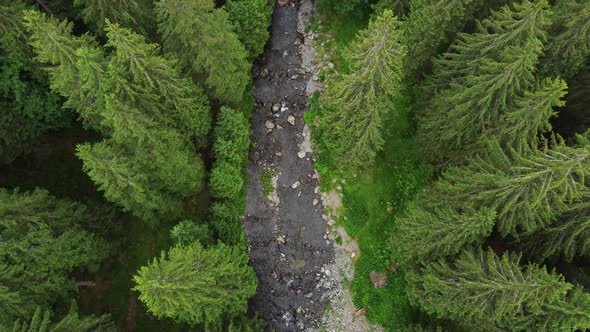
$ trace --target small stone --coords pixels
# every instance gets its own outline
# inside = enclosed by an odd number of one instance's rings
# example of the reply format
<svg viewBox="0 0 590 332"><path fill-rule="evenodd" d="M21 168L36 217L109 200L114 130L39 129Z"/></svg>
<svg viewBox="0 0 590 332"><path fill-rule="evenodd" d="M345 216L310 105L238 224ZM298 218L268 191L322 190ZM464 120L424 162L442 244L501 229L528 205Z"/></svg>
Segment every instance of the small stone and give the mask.
<svg viewBox="0 0 590 332"><path fill-rule="evenodd" d="M313 204L314 206L318 204L319 202L319 200L318 199L314 199L313 202Z"/></svg>
<svg viewBox="0 0 590 332"><path fill-rule="evenodd" d="M289 53L285 50L282 55L284 57L286 57L288 54Z"/></svg>
<svg viewBox="0 0 590 332"><path fill-rule="evenodd" d="M287 120L289 124L294 125L295 125L295 117L293 115L289 115Z"/></svg>
<svg viewBox="0 0 590 332"><path fill-rule="evenodd" d="M301 312L303 311L301 306L299 306L296 310L297 313L299 314L303 313Z"/></svg>
<svg viewBox="0 0 590 332"><path fill-rule="evenodd" d="M323 220L327 220L328 219L327 215L323 214L322 213L322 218Z"/></svg>
<svg viewBox="0 0 590 332"><path fill-rule="evenodd" d="M265 125L266 128L269 129L274 129L275 125L272 121L268 120L266 120Z"/></svg>
<svg viewBox="0 0 590 332"><path fill-rule="evenodd" d="M356 255L355 251L354 253L353 251L350 256L352 258L354 258Z"/></svg>
<svg viewBox="0 0 590 332"><path fill-rule="evenodd" d="M264 78L268 76L269 75L269 71L268 68L263 68L260 73L260 76Z"/></svg>
<svg viewBox="0 0 590 332"><path fill-rule="evenodd" d="M281 157L282 155L282 153L281 152L277 152L276 154L275 152L275 155Z"/></svg>
<svg viewBox="0 0 590 332"><path fill-rule="evenodd" d="M330 241L328 240L326 240L326 244L329 245L330 245Z"/></svg>
<svg viewBox="0 0 590 332"><path fill-rule="evenodd" d="M325 272L326 276L330 276L331 274L331 272L328 268Z"/></svg>
<svg viewBox="0 0 590 332"><path fill-rule="evenodd" d="M333 219L329 219L331 220L328 220L327 224L331 226L335 224L335 221Z"/></svg>
<svg viewBox="0 0 590 332"><path fill-rule="evenodd" d="M319 76L314 74L312 77L312 80L315 81L319 81Z"/></svg>
<svg viewBox="0 0 590 332"><path fill-rule="evenodd" d="M346 182L346 179L342 179L341 182L343 184L347 183Z"/></svg>
<svg viewBox="0 0 590 332"><path fill-rule="evenodd" d="M387 276L385 272L379 272L371 271L369 274L370 278L373 283L375 288L384 288L387 282Z"/></svg>
<svg viewBox="0 0 590 332"><path fill-rule="evenodd" d="M277 243L282 244L284 244L286 241L284 236L283 235L279 235L276 239Z"/></svg>
<svg viewBox="0 0 590 332"><path fill-rule="evenodd" d="M281 106L279 103L274 103L276 104L273 104L272 108L272 112L276 113L277 112L280 110Z"/></svg>
<svg viewBox="0 0 590 332"><path fill-rule="evenodd" d="M292 190L293 189L296 189L300 184L299 180L298 182L297 180L295 183L291 185Z"/></svg>
<svg viewBox="0 0 590 332"><path fill-rule="evenodd" d="M338 187L336 188L338 191L342 191L342 186L338 185L340 186L336 186Z"/></svg>
<svg viewBox="0 0 590 332"><path fill-rule="evenodd" d="M305 158L306 154L306 152L304 151L299 151L298 153L298 157L301 159Z"/></svg>
<svg viewBox="0 0 590 332"><path fill-rule="evenodd" d="M329 69L334 69L335 66L334 63L330 62L328 64Z"/></svg>
<svg viewBox="0 0 590 332"><path fill-rule="evenodd" d="M320 188L318 187L317 186L314 190L314 193L317 194L320 192Z"/></svg>
<svg viewBox="0 0 590 332"><path fill-rule="evenodd" d="M303 296L306 298L311 298L313 295L313 293L311 292L307 293Z"/></svg>

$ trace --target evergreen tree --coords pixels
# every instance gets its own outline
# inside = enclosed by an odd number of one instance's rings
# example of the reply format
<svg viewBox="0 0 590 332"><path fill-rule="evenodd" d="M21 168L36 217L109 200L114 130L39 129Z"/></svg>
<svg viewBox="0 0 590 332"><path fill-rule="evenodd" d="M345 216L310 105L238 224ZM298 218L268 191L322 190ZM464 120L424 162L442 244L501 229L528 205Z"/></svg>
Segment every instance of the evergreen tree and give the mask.
<svg viewBox="0 0 590 332"><path fill-rule="evenodd" d="M213 241L207 224L198 224L190 220L183 220L173 227L170 232L171 237L175 244L179 246L186 246L191 245L195 242L199 242L205 246L209 245Z"/></svg>
<svg viewBox="0 0 590 332"><path fill-rule="evenodd" d="M51 89L66 98L64 106L77 112L87 127L104 132L108 132L101 123L103 119L101 112L104 108L103 76L106 70L106 64L103 53L91 36L87 34L79 37L72 35L73 25L66 21L60 21L33 10L27 10L24 15L25 25L30 33L30 43L37 54L37 61L53 65L47 69L50 77Z"/></svg>
<svg viewBox="0 0 590 332"><path fill-rule="evenodd" d="M247 311L247 299L256 293L256 278L254 272L248 265L248 258L243 250L238 247L232 247L221 244L204 250L199 243L195 243L190 246L171 248L167 254L163 252L160 258L156 258L152 263L140 269L134 279L137 284L134 289L140 292L139 299L145 303L149 311L157 317L167 317L184 321L192 325L215 323L223 317L234 317Z"/></svg>
<svg viewBox="0 0 590 332"><path fill-rule="evenodd" d="M533 326L536 331L575 331L587 329L590 324L590 294L584 291L582 287L576 286L576 287L554 303L544 305L542 313L537 316Z"/></svg>
<svg viewBox="0 0 590 332"><path fill-rule="evenodd" d="M566 0L558 0L555 7L554 22L550 30L550 36L545 48L545 56L541 62L541 72L545 75L558 76L564 79L568 79L574 76L587 63L590 56L590 4L588 1Z"/></svg>
<svg viewBox="0 0 590 332"><path fill-rule="evenodd" d="M521 149L529 145L537 145L539 142L539 134L547 132L551 130L551 125L549 120L558 114L553 108L565 106L565 102L562 99L566 93L567 86L565 82L559 79L546 79L536 83L534 90L525 91L523 96L516 99L514 105L505 113L504 117L495 129L491 130L493 135L506 145Z"/></svg>
<svg viewBox="0 0 590 332"><path fill-rule="evenodd" d="M85 23L90 26L98 35L104 35L105 33L106 20L128 27L139 27L142 16L142 11L146 8L141 8L141 4L135 0L119 0L115 1L95 0L74 0L74 5L82 8L80 16Z"/></svg>
<svg viewBox="0 0 590 332"><path fill-rule="evenodd" d="M383 125L383 119L387 110L389 100L398 93L401 87L402 67L407 48L400 44L401 34L399 30L399 23L391 11L386 10L378 17L369 23L369 27L359 33L356 41L351 46L347 54L351 69L350 73L334 79L327 88L323 101L326 110L324 126L330 126L323 132L330 137L323 138L335 157L338 164L344 167L353 167L362 166L372 162L377 152L381 149L384 142L382 137Z"/></svg>
<svg viewBox="0 0 590 332"><path fill-rule="evenodd" d="M215 238L224 243L230 245L236 245L244 243L244 234L242 216L243 209L241 209L229 200L226 200L221 202L214 202L210 207L210 223L215 233Z"/></svg>
<svg viewBox="0 0 590 332"><path fill-rule="evenodd" d="M392 239L398 251L399 257L403 262L418 263L433 260L458 253L466 246L472 244L480 244L491 234L495 221L495 211L488 209L474 210L468 207L461 212L448 208L436 208L431 211L422 207L413 210L405 217L397 221L398 228Z"/></svg>
<svg viewBox="0 0 590 332"><path fill-rule="evenodd" d="M204 166L193 144L195 137L201 146L210 128L209 108L204 93L188 79L182 77L176 61L161 56L157 44L148 44L142 36L107 21L105 28L108 38L107 47L113 51L106 58L103 49L97 46L88 36L76 37L72 35L72 25L29 10L26 15L27 24L33 35L32 44L38 53L40 60L51 64L52 88L67 98L66 105L75 109L96 129L101 129L106 138L102 143L79 146L78 155L84 162L84 168L109 200L120 205L126 210L144 219L155 220L164 217L177 218L181 217L180 199L194 195L201 190L204 176Z"/></svg>
<svg viewBox="0 0 590 332"><path fill-rule="evenodd" d="M457 162L462 161L464 157L480 149L481 136L494 129L505 115L528 90L534 86L535 80L533 74L542 50L542 42L545 38L544 29L548 23L545 12L548 6L546 1L531 2L526 0L521 3L515 3L493 13L491 17L478 23L478 30L472 34L461 34L451 47L451 51L435 63L434 72L427 85L427 95L434 96L419 118L418 140L424 154L433 161L441 163L445 161ZM538 129L533 125L531 130Z"/></svg>
<svg viewBox="0 0 590 332"><path fill-rule="evenodd" d="M526 249L535 259L541 260L557 254L562 254L567 261L571 261L576 256L585 256L590 257L590 207L587 201L569 206L566 209L558 222L542 229L538 232L530 234L523 242Z"/></svg>
<svg viewBox="0 0 590 332"><path fill-rule="evenodd" d="M569 147L559 140L555 140L550 148L524 150L520 153L512 149L506 154L498 144L490 143L488 152L471 159L466 166L449 168L443 175L443 183L437 189L436 197L446 197L438 204L460 207L467 205L476 207L485 206L493 209L497 212L498 228L503 235L508 234L516 235L521 232L531 232L550 224L557 218L568 203L581 200L588 195L584 185L585 180L590 173L590 150L583 147Z"/></svg>
<svg viewBox="0 0 590 332"><path fill-rule="evenodd" d="M410 2L410 13L403 23L404 37L404 44L408 49L408 55L404 64L406 76L413 78L419 73L427 68L432 58L441 51L441 47L448 45L449 41L453 40L459 31L461 31L466 22L472 20L475 12L484 2L480 0L462 0L440 1L418 0Z"/></svg>
<svg viewBox="0 0 590 332"><path fill-rule="evenodd" d="M5 297L9 298L11 302L3 304L10 309L3 314L12 319L32 314L37 305L45 306L58 298L63 297L75 287L69 276L74 269L82 267L96 269L99 263L108 253L106 243L94 235L82 229L80 225L88 216L84 206L77 203L56 199L43 190L39 189L29 193L11 192L0 190L0 260L0 289Z"/></svg>
<svg viewBox="0 0 590 332"><path fill-rule="evenodd" d="M481 330L507 329L515 331L536 327L540 322L539 318L557 309L547 309L551 306L564 309L561 300L573 286L564 281L562 276L549 272L543 267L533 264L528 264L523 267L519 265L520 256L507 252L499 258L493 251L467 250L453 263L441 261L428 265L417 274L412 275L410 279L414 286L410 296L428 313L436 316L449 318Z"/></svg>
<svg viewBox="0 0 590 332"><path fill-rule="evenodd" d="M115 331L109 315L104 315L99 317L91 316L80 318L78 312L78 308L76 302L72 301L69 313L58 322L52 324L49 310L45 311L43 315L39 307L32 316L29 322L23 322L16 320L12 326L6 326L0 325L0 332L68 332L72 331L81 332L98 332Z"/></svg>
<svg viewBox="0 0 590 332"><path fill-rule="evenodd" d="M213 0L199 0L195 1L183 0L160 0L157 4L157 14L164 47L166 51L176 54L183 64L184 69L189 69L197 74L204 75L206 84L212 97L231 105L237 105L241 99L245 88L250 79L250 72L251 66L247 60L247 52L232 29L228 13L224 10L215 8Z"/></svg>
<svg viewBox="0 0 590 332"><path fill-rule="evenodd" d="M70 117L68 113L60 108L58 96L49 91L46 75L32 58L33 54L31 49L28 45L22 20L23 12L29 7L23 1L0 1L0 160L0 164L12 162L16 157L30 150L40 136L48 130L65 127L70 124Z"/></svg>
<svg viewBox="0 0 590 332"><path fill-rule="evenodd" d="M250 61L255 59L263 52L265 44L269 37L269 33L268 29L271 23L271 16L273 11L272 4L275 2L267 0L229 0L224 7L227 11L235 32L248 52Z"/></svg>

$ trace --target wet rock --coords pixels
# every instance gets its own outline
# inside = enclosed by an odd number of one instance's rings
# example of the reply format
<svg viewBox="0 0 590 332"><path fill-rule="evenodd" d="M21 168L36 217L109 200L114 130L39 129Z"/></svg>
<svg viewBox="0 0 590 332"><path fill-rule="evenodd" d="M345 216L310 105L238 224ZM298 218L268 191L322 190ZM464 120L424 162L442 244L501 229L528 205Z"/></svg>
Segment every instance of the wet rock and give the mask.
<svg viewBox="0 0 590 332"><path fill-rule="evenodd" d="M270 130L274 129L275 125L272 121L268 120L266 120L265 125L265 127L268 129L272 129Z"/></svg>
<svg viewBox="0 0 590 332"><path fill-rule="evenodd" d="M295 117L293 115L289 115L287 121L289 124L294 125L295 125Z"/></svg>
<svg viewBox="0 0 590 332"><path fill-rule="evenodd" d="M387 276L385 272L379 272L371 271L369 274L370 278L373 283L375 288L384 288L387 282Z"/></svg>
<svg viewBox="0 0 590 332"><path fill-rule="evenodd" d="M272 112L275 113L279 111L281 109L281 105L278 103L274 103L276 104L273 104L272 108Z"/></svg>

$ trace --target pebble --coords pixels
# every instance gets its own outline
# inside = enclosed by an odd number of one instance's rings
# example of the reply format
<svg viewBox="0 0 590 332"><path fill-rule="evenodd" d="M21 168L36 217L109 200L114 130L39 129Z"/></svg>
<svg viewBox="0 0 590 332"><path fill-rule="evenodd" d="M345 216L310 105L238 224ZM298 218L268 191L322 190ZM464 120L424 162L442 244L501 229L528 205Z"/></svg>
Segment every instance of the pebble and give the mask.
<svg viewBox="0 0 590 332"><path fill-rule="evenodd" d="M354 258L356 255L355 251L354 253L353 251L350 256L352 258Z"/></svg>
<svg viewBox="0 0 590 332"><path fill-rule="evenodd" d="M319 81L319 76L317 75L313 75L312 78L313 81Z"/></svg>
<svg viewBox="0 0 590 332"><path fill-rule="evenodd" d="M311 292L307 293L303 296L306 298L311 298L313 295L313 293Z"/></svg>
<svg viewBox="0 0 590 332"><path fill-rule="evenodd" d="M273 104L272 108L272 112L276 113L277 112L280 110L281 106L279 103L274 103L276 104Z"/></svg>
<svg viewBox="0 0 590 332"><path fill-rule="evenodd" d="M334 69L335 65L331 62L330 63L329 61L328 66L330 69Z"/></svg>
<svg viewBox="0 0 590 332"><path fill-rule="evenodd" d="M291 185L292 190L293 189L295 189L301 184L299 183L301 182L297 181Z"/></svg>
<svg viewBox="0 0 590 332"><path fill-rule="evenodd" d="M299 151L298 153L298 157L301 159L305 158L306 154L306 152L304 151Z"/></svg>
<svg viewBox="0 0 590 332"><path fill-rule="evenodd" d="M318 199L314 199L313 202L313 204L314 206L318 204L319 202L319 200Z"/></svg>
<svg viewBox="0 0 590 332"><path fill-rule="evenodd" d="M268 120L266 120L265 125L266 128L269 129L274 129L275 125L272 121Z"/></svg>
<svg viewBox="0 0 590 332"><path fill-rule="evenodd" d="M335 224L335 221L333 219L329 219L331 220L328 220L327 224L331 226Z"/></svg>
<svg viewBox="0 0 590 332"><path fill-rule="evenodd" d="M284 244L286 241L284 236L283 235L279 235L276 239L277 243L282 244Z"/></svg>
<svg viewBox="0 0 590 332"><path fill-rule="evenodd" d="M295 125L295 117L293 115L289 115L287 120L289 124L294 125Z"/></svg>
<svg viewBox="0 0 590 332"><path fill-rule="evenodd" d="M326 276L330 276L331 274L331 272L328 268L325 272Z"/></svg>
<svg viewBox="0 0 590 332"><path fill-rule="evenodd" d="M342 186L338 185L340 186L337 186L337 190L340 191L342 190Z"/></svg>

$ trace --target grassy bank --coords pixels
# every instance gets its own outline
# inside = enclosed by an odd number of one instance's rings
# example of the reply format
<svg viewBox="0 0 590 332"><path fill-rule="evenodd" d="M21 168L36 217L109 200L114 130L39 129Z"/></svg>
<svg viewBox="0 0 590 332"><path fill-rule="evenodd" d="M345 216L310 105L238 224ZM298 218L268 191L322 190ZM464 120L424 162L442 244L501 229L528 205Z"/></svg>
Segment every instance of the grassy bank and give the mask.
<svg viewBox="0 0 590 332"><path fill-rule="evenodd" d="M369 168L349 173L341 173L332 161L328 150L320 139L329 140L329 125L321 123L323 109L316 95L312 101L312 108L306 118L309 123L320 123L320 127L312 126L314 142L320 149L316 166L322 177L323 190L328 190L345 180L342 186L343 210L338 223L346 229L347 233L359 242L360 254L356 263L355 279L349 283L353 293L355 306L359 308L367 308L366 315L370 322L379 324L392 332L412 320L414 313L405 296L404 271L397 268L396 257L392 244L396 241L392 236L396 219L404 213L422 187L428 173L419 161L415 153L412 88L408 88L391 104L389 117L384 125L386 129L384 150L379 153L373 165ZM344 58L345 48L354 38L358 30L363 28L366 23L354 18L319 17L311 28L320 36L319 45L323 44L318 53L320 59L328 59L334 63L337 70L346 73L348 65ZM387 273L387 285L383 288L375 288L369 276L371 271Z"/></svg>

